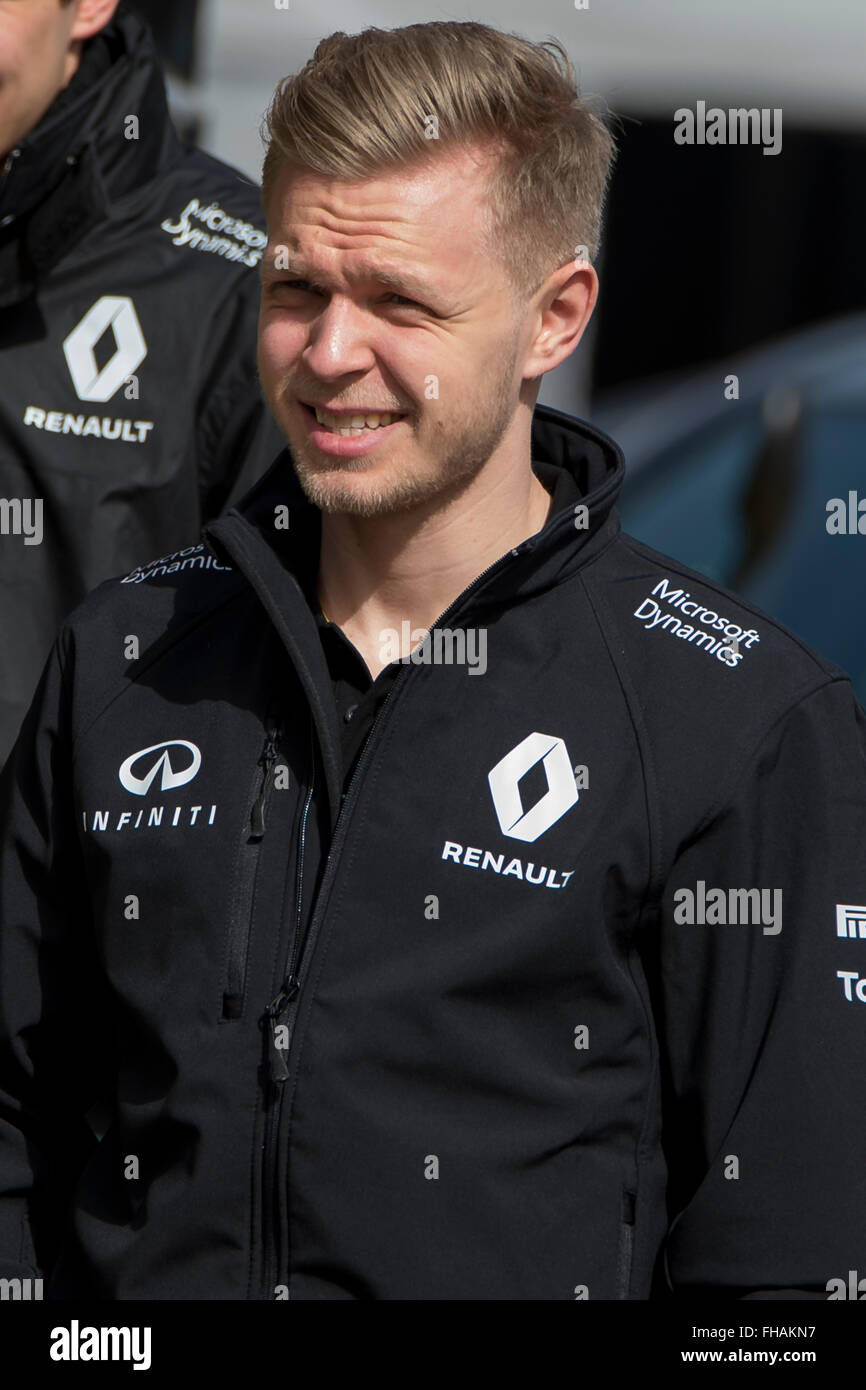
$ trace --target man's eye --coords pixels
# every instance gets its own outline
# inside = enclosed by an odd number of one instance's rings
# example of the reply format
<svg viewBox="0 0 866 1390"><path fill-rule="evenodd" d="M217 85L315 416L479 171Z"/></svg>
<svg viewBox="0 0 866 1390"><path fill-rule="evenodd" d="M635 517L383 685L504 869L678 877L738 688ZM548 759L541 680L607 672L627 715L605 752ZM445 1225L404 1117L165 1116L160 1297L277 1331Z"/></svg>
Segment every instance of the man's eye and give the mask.
<svg viewBox="0 0 866 1390"><path fill-rule="evenodd" d="M310 281L302 279L282 279L274 282L276 287L312 293L321 293L322 291ZM414 300L392 292L388 297L389 302L394 303L399 307L406 306L429 312L425 306Z"/></svg>
<svg viewBox="0 0 866 1390"><path fill-rule="evenodd" d="M425 307L414 300L399 295L395 293L390 296L391 300L397 302L402 305L406 305L417 308L422 309Z"/></svg>

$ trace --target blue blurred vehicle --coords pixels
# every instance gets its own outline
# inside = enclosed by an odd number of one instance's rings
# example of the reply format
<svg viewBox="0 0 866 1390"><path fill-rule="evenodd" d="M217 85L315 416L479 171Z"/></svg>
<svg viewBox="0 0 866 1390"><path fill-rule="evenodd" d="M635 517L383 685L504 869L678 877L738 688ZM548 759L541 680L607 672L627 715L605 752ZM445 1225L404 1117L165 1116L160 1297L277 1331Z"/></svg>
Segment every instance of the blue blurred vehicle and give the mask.
<svg viewBox="0 0 866 1390"><path fill-rule="evenodd" d="M827 528L830 499L866 503L866 315L855 315L814 328L682 379L682 373L612 392L595 403L590 417L622 445L628 463L620 510L625 530L748 598L849 672L861 703L866 705L866 504L860 517L863 533L831 534ZM733 373L738 379L739 399L725 399L725 382Z"/></svg>

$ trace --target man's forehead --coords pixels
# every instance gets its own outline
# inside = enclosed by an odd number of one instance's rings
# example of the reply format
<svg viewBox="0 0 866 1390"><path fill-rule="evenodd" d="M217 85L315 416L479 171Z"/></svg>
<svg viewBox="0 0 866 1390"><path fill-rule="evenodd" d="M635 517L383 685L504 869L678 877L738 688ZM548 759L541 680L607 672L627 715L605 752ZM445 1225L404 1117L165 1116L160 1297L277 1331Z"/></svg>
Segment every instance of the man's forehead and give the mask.
<svg viewBox="0 0 866 1390"><path fill-rule="evenodd" d="M279 170L269 211L273 222L308 224L351 235L354 241L368 226L371 234L408 236L445 225L472 224L482 209L488 180L483 161L465 149L444 151L441 155L360 176L340 177L286 163Z"/></svg>
<svg viewBox="0 0 866 1390"><path fill-rule="evenodd" d="M378 259L360 248L344 247L334 256L331 248L312 248L309 254L304 254L289 241L280 247L269 241L261 263L262 277L266 282L275 276L287 273L307 280L323 274L345 276L348 280L373 281L388 286L397 293L415 297L430 293L438 284L438 263L429 258L407 256L403 259Z"/></svg>
<svg viewBox="0 0 866 1390"><path fill-rule="evenodd" d="M281 247L279 269L308 278L311 271L340 273L390 283L398 293L420 291L447 271L447 280L462 279L458 268L468 271L474 253L483 255L481 230L484 202L484 172L478 161L461 152L361 178L344 179L286 165L275 183L268 214L269 242L262 264L262 276L269 278L268 265L274 262L277 250ZM455 247L462 249L455 262Z"/></svg>

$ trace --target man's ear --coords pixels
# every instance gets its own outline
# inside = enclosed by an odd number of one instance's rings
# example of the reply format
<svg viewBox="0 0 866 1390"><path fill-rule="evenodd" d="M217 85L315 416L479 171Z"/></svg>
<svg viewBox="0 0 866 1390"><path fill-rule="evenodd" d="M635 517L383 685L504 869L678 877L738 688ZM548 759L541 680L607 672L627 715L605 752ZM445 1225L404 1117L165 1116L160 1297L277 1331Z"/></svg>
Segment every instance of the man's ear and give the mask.
<svg viewBox="0 0 866 1390"><path fill-rule="evenodd" d="M592 314L598 295L599 284L596 272L588 260L571 261L553 272L532 298L535 302L534 313L537 330L530 344L524 364L524 377L538 377L552 370L568 357L578 345Z"/></svg>
<svg viewBox="0 0 866 1390"><path fill-rule="evenodd" d="M114 16L119 0L78 0L77 12L69 38L74 41L83 41L100 32Z"/></svg>

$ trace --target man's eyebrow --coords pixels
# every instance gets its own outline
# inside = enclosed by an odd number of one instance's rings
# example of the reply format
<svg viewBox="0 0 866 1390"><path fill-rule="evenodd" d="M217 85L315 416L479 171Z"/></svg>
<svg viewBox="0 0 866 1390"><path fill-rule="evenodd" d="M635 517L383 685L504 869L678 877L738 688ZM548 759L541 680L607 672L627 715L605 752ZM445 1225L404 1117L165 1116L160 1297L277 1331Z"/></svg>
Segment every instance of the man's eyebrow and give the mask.
<svg viewBox="0 0 866 1390"><path fill-rule="evenodd" d="M422 280L405 272L364 262L353 267L354 274L381 283L402 296L424 300L434 295L434 290ZM290 275L319 284L316 274L308 270L300 261L286 256L283 251L278 268L274 263L275 256L264 255L259 267L262 281L267 282L282 275Z"/></svg>

